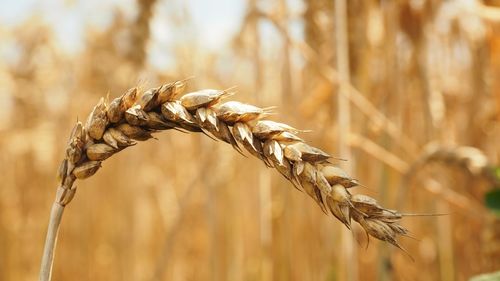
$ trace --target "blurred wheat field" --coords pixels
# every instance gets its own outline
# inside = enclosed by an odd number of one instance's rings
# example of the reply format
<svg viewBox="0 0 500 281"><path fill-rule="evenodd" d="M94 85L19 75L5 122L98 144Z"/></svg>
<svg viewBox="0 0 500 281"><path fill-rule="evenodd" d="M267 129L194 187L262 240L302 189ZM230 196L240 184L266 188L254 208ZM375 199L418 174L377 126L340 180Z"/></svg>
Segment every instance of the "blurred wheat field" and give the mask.
<svg viewBox="0 0 500 281"><path fill-rule="evenodd" d="M0 280L32 280L37 278L50 207L57 185L56 172L74 121L84 120L101 96L116 97L137 84L145 89L192 76L187 91L205 88L225 89L237 85L237 100L263 106L278 106L275 119L312 132L302 136L310 143L349 161L339 164L364 185L352 191L371 195L385 206L407 213L438 213L446 216L404 218L403 223L415 238L400 241L416 261L388 244L371 239L369 245L364 231L356 226L351 233L274 171L253 159L236 154L230 146L201 136L170 131L156 135L158 140L141 143L110 158L93 178L78 182L78 191L63 220L55 258L53 280L468 280L475 275L500 271L500 220L484 201L485 195L499 189L500 144L500 1L428 1L308 1L216 1L210 5L192 1L131 0L126 2L106 1L26 2L23 17L12 23L5 12L0 12L0 209ZM16 10L12 0L0 3L0 11ZM97 10L93 16L84 13Z"/></svg>

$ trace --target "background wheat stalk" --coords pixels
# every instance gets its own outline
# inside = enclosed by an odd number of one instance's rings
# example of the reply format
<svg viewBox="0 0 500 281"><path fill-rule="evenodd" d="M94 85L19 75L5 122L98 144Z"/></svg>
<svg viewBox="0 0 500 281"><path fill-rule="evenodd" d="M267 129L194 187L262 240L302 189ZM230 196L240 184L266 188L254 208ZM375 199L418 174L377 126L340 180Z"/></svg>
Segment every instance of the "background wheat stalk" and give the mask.
<svg viewBox="0 0 500 281"><path fill-rule="evenodd" d="M399 224L403 214L381 207L373 198L363 195L352 195L348 190L359 183L330 162L331 156L319 149L311 146L298 136L302 131L285 124L263 119L271 113L272 108L262 108L234 101L223 102L223 99L234 94L227 90L202 90L181 96L185 87L185 81L176 81L141 93L140 89L134 88L110 102L101 99L91 112L85 124L77 122L72 131L66 149L66 156L59 168L58 174L60 182L52 208L42 260L40 275L40 280L50 280L57 233L65 206L70 203L76 192L75 180L89 178L98 171L102 162L114 154L141 141L153 138L153 133L164 130L174 129L185 132L201 132L212 138L231 144L235 150L243 154L242 148L264 162L266 166L275 168L299 190L304 192L314 199L325 213L331 213L347 227L351 228L351 219L360 224L367 234L401 248L397 241L398 236L408 234L407 230Z"/></svg>

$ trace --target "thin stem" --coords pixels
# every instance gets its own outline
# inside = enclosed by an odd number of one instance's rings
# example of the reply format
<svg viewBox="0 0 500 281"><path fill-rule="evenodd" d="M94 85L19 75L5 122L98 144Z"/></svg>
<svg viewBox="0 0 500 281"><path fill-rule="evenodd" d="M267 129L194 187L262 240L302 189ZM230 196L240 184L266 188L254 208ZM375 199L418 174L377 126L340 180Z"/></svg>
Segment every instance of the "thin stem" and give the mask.
<svg viewBox="0 0 500 281"><path fill-rule="evenodd" d="M54 256L55 246L56 248L57 237L64 209L64 206L58 202L54 202L52 206L47 233L41 265L39 280L42 281L50 281L51 279L52 268Z"/></svg>
<svg viewBox="0 0 500 281"><path fill-rule="evenodd" d="M347 16L347 0L335 0L335 25L337 65L339 78L341 82L338 89L340 94L337 97L337 119L339 139L338 146L340 156L349 159L353 159L350 147L345 136L349 136L351 129L351 111L349 99L347 97L350 91L348 85L350 85L350 77L349 54ZM342 229L341 236L344 258L341 262L343 264L339 274L341 280L358 281L358 263L356 250L351 232L346 229ZM351 170L350 166L344 165L347 173L351 174Z"/></svg>

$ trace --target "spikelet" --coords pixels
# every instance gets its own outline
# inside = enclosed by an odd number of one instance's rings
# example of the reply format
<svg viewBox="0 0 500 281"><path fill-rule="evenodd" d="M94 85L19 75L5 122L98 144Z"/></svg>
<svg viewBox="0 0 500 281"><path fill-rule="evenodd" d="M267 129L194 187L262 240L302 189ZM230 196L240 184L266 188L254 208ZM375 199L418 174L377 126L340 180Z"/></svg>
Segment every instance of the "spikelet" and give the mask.
<svg viewBox="0 0 500 281"><path fill-rule="evenodd" d="M135 102L137 98L138 88L133 88L129 90L124 94L120 97L114 99L110 104L107 111L107 115L109 122L113 123L117 123L122 120L124 114L126 110L132 106Z"/></svg>
<svg viewBox="0 0 500 281"><path fill-rule="evenodd" d="M216 108L217 112L218 118L229 125L239 122L247 123L252 121L261 119L269 115L271 111L271 108L261 108L251 105L235 101L229 101Z"/></svg>
<svg viewBox="0 0 500 281"><path fill-rule="evenodd" d="M332 185L339 184L345 187L346 188L350 188L358 185L357 180L353 179L344 171L341 168L330 165L326 166L324 166L321 170L322 173L330 184Z"/></svg>
<svg viewBox="0 0 500 281"><path fill-rule="evenodd" d="M144 126L148 123L149 117L147 113L143 110L142 111L141 105L135 105L125 111L125 120L126 120L128 124L135 126Z"/></svg>
<svg viewBox="0 0 500 281"><path fill-rule="evenodd" d="M117 150L111 146L108 145L103 143L96 143L98 144L93 144L88 147L86 151L86 156L87 154L88 159L95 161L100 161L104 160L108 158L116 152Z"/></svg>
<svg viewBox="0 0 500 281"><path fill-rule="evenodd" d="M206 89L195 92L187 94L180 98L180 104L184 107L189 111L193 111L199 108L204 107L210 107L218 103L222 99L233 94L225 91L210 89Z"/></svg>
<svg viewBox="0 0 500 281"><path fill-rule="evenodd" d="M108 124L107 107L104 101L104 98L101 98L98 104L94 108L87 120L86 126L88 135L94 139L99 140L101 139Z"/></svg>
<svg viewBox="0 0 500 281"><path fill-rule="evenodd" d="M99 161L88 161L78 166L73 170L73 173L77 179L84 179L94 175L101 166L101 162Z"/></svg>

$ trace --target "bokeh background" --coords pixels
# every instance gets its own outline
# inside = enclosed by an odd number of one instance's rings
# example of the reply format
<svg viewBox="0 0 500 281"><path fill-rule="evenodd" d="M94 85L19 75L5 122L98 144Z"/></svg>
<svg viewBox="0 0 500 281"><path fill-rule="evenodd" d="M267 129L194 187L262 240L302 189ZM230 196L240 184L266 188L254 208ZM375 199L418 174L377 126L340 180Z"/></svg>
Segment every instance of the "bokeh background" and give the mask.
<svg viewBox="0 0 500 281"><path fill-rule="evenodd" d="M498 206L500 135L500 1L456 0L361 1L355 0L204 1L200 0L46 0L1 0L0 13L0 280L36 280L48 218L57 182L55 177L71 127L77 119L83 120L101 96L116 96L137 85L146 88L192 76L188 89L239 87L235 99L261 106L278 106L275 119L312 132L302 136L309 142L349 161L338 163L365 186L352 190L375 197L385 206L407 213L442 214L446 216L406 217L403 222L415 238L400 240L412 257L385 243L368 239L359 227L350 232L334 219L323 214L312 200L294 189L290 183L258 161L235 153L230 146L199 135L189 135L174 131L157 134L158 140L142 143L110 158L93 178L78 182L78 194L65 211L53 271L53 280L463 280L500 269L500 222L494 211Z"/></svg>

